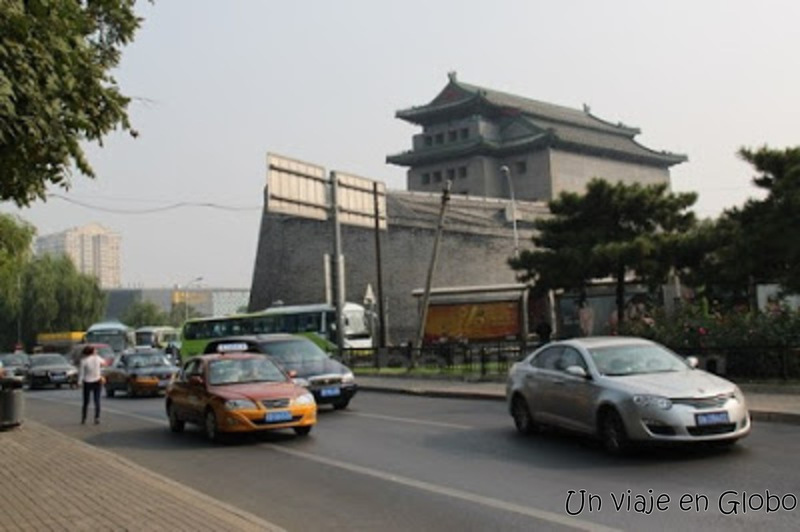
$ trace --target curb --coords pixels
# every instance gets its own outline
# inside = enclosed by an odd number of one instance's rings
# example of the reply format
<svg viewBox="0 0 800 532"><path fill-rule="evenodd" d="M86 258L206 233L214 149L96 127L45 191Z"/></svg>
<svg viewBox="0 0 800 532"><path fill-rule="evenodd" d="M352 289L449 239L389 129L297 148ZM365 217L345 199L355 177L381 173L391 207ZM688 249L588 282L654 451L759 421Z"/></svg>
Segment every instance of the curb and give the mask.
<svg viewBox="0 0 800 532"><path fill-rule="evenodd" d="M758 410L750 410L751 419L755 421L787 424L794 425L800 425L800 414Z"/></svg>
<svg viewBox="0 0 800 532"><path fill-rule="evenodd" d="M488 400L501 402L505 402L505 396L499 395L495 393L485 392L472 392L460 390L437 390L422 388L400 388L386 387L375 385L359 385L359 389L372 392L380 393L443 398L449 398L473 400ZM800 425L800 414L785 412L758 410L750 410L751 419L755 421L777 423L793 425Z"/></svg>
<svg viewBox="0 0 800 532"><path fill-rule="evenodd" d="M431 397L442 398L448 398L476 400L488 400L505 402L505 397L493 393L483 392L452 391L423 389L401 388L391 388L359 384L359 390L381 393Z"/></svg>

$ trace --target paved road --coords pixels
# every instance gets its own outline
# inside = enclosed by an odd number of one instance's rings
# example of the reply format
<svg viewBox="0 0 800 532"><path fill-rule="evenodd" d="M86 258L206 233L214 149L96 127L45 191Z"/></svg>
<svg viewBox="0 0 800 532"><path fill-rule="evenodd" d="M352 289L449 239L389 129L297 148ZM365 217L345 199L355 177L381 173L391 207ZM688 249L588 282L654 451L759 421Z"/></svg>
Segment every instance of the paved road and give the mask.
<svg viewBox="0 0 800 532"><path fill-rule="evenodd" d="M759 501L753 498L746 514L724 515L717 504L722 492L777 494L789 504L800 495L795 473L800 461L795 449L800 433L798 426L761 423L734 451L693 450L649 451L625 458L610 458L591 442L558 433L525 439L516 435L503 403L364 393L358 396L347 412L323 411L318 425L307 440L280 434L219 446L209 445L198 430L175 436L167 431L162 399L107 399L104 421L99 427L78 425L77 393L66 390L28 393L28 416L74 437L122 455L147 468L291 530L561 530L579 528L745 530L760 526L772 530L795 530L800 508L769 513L752 509ZM649 504L650 496L669 495L668 511L642 515L627 509L628 489L634 500L641 493ZM583 489L595 495L591 501L603 503L599 511L580 510L579 492L570 501L571 516L564 510L569 492ZM683 493L709 504L708 509L682 511L678 506ZM615 499L624 501L620 511L614 510Z"/></svg>

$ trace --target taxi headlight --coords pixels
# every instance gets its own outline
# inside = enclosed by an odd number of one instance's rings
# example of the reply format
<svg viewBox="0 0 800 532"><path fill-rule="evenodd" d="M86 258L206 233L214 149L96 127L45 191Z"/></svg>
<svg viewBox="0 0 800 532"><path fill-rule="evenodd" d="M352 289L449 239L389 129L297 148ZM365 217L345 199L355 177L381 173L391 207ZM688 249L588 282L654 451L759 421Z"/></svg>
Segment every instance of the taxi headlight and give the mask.
<svg viewBox="0 0 800 532"><path fill-rule="evenodd" d="M647 407L651 406L665 410L669 410L672 406L671 400L665 397L653 395L634 395L633 400L636 405L642 407Z"/></svg>
<svg viewBox="0 0 800 532"><path fill-rule="evenodd" d="M342 375L342 381L340 381L344 384L351 384L355 382L354 375L352 372L347 372Z"/></svg>
<svg viewBox="0 0 800 532"><path fill-rule="evenodd" d="M305 393L296 397L292 400L292 404L298 406L303 406L313 404L315 403L314 396L310 393Z"/></svg>
<svg viewBox="0 0 800 532"><path fill-rule="evenodd" d="M227 400L225 403L225 408L228 410L251 409L256 409L257 407L253 401L245 399L235 399L231 400Z"/></svg>

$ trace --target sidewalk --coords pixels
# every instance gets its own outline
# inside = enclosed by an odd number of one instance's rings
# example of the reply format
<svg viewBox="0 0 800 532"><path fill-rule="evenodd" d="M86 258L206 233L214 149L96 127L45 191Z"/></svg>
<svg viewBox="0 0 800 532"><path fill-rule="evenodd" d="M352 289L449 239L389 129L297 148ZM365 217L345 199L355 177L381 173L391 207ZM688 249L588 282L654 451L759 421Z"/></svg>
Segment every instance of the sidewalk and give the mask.
<svg viewBox="0 0 800 532"><path fill-rule="evenodd" d="M96 531L100 530L127 531L278 531L282 529L258 517L226 504L141 467L119 456L69 437L35 422L25 420L21 426L0 432L0 531Z"/></svg>
<svg viewBox="0 0 800 532"><path fill-rule="evenodd" d="M364 390L427 396L505 401L505 384L496 382L467 382L452 380L440 380L420 378L388 377L372 377L358 376L357 381L360 388ZM796 387L767 386L763 385L754 386L742 385L752 419L756 421L765 421L795 424L800 424L800 389Z"/></svg>

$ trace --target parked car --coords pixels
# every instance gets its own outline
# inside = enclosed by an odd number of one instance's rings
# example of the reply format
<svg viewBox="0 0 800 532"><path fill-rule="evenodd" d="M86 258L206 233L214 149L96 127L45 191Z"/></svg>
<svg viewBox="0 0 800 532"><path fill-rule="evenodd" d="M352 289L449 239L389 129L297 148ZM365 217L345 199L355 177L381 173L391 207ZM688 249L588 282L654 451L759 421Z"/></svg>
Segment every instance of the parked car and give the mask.
<svg viewBox="0 0 800 532"><path fill-rule="evenodd" d="M313 395L303 387L295 383L287 373L267 356L239 351L196 356L187 362L179 376L167 391L166 408L172 432L182 432L186 422L202 425L209 440L217 440L221 433L253 432L292 428L297 435L303 436L309 433L316 422L317 408Z"/></svg>
<svg viewBox="0 0 800 532"><path fill-rule="evenodd" d="M343 364L333 359L313 342L304 337L295 336L288 334L266 334L262 335L239 336L216 339L207 344L205 352L212 353L238 346L244 351L262 353L272 356L288 371L293 372L299 382L307 386L314 396L317 404L330 404L336 409L345 409L358 390L352 371Z"/></svg>
<svg viewBox="0 0 800 532"><path fill-rule="evenodd" d="M4 374L0 375L9 378L25 379L27 374L30 362L30 358L28 354L20 352L13 353L4 353L0 354L0 368L3 368Z"/></svg>
<svg viewBox="0 0 800 532"><path fill-rule="evenodd" d="M105 385L106 395L113 398L117 391L123 391L130 397L141 395L156 395L165 391L180 369L172 364L163 350L151 348L138 348L134 351L117 355L112 364L103 370L103 374L106 380Z"/></svg>
<svg viewBox="0 0 800 532"><path fill-rule="evenodd" d="M52 385L59 388L63 385L77 386L78 378L78 369L68 361L66 357L59 353L40 353L30 356L30 364L27 375L27 382L30 389Z"/></svg>
<svg viewBox="0 0 800 532"><path fill-rule="evenodd" d="M609 452L622 452L632 444L642 442L712 442L730 444L747 435L751 429L750 417L743 394L736 385L724 379L696 368L697 359L684 359L658 344L644 339L628 337L590 337L555 342L545 345L512 366L507 382L506 394L509 411L519 432L532 433L542 425L552 425L597 436Z"/></svg>
<svg viewBox="0 0 800 532"><path fill-rule="evenodd" d="M113 362L116 354L110 345L102 343L81 343L73 346L67 356L74 365L79 366L83 353L85 347L90 346L96 349L99 355L103 360L103 365L107 367Z"/></svg>

